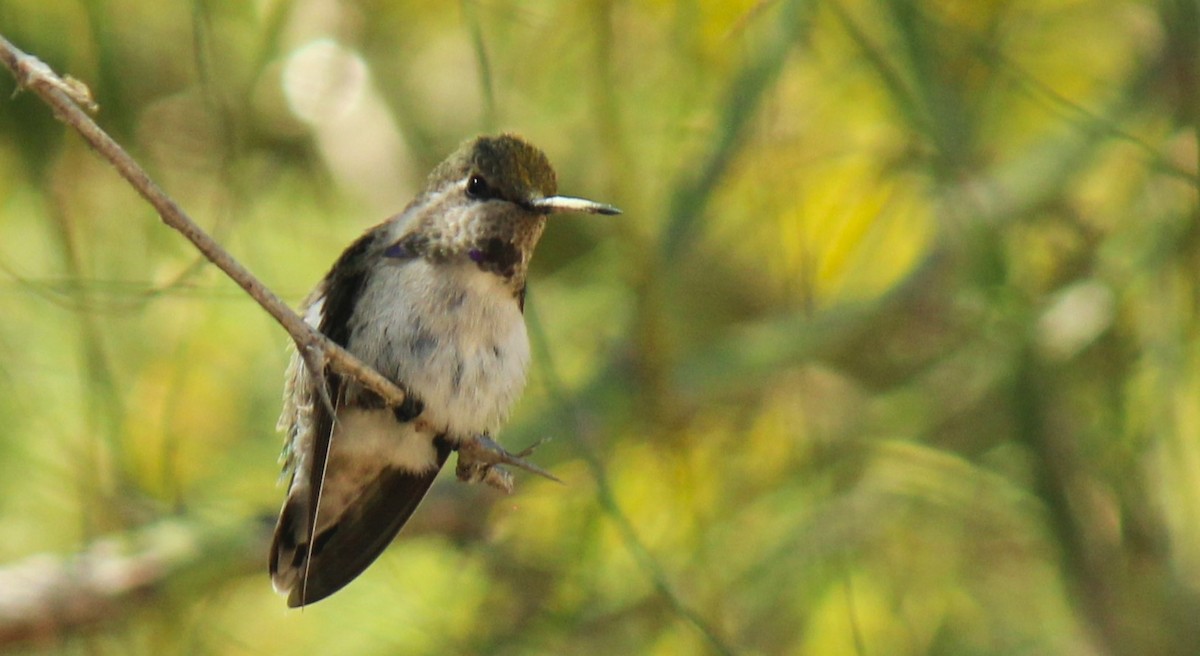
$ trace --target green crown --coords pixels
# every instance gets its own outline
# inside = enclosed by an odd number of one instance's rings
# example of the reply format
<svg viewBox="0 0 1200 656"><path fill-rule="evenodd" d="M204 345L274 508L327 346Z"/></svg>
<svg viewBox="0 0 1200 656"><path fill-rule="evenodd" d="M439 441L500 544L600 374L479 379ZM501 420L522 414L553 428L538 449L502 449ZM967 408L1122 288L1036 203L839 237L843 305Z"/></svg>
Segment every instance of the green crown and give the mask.
<svg viewBox="0 0 1200 656"><path fill-rule="evenodd" d="M505 134L497 136L481 136L465 142L430 174L428 183L431 190L450 182L460 180L471 174L481 175L491 187L501 193L505 198L521 201L551 196L557 192L556 175L549 161L543 152L516 135Z"/></svg>

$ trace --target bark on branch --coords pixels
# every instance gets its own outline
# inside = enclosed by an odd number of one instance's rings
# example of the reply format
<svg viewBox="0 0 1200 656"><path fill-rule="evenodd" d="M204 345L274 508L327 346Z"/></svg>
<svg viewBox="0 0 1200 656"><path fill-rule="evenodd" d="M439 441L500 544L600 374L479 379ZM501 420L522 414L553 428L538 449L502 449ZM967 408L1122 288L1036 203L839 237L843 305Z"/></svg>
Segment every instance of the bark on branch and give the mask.
<svg viewBox="0 0 1200 656"><path fill-rule="evenodd" d="M172 518L124 535L114 535L97 540L81 552L67 556L40 554L0 567L0 650L33 646L53 646L68 634L103 625L105 621L129 611L130 607L160 599L158 593L174 578L188 571L203 578L226 580L231 573L258 566L270 534L268 523L256 520L247 524L216 527Z"/></svg>
<svg viewBox="0 0 1200 656"><path fill-rule="evenodd" d="M207 258L240 286L289 333L297 348L320 380L320 370L327 366L337 373L353 378L392 405L400 405L406 397L405 391L311 327L192 220L182 208L160 188L128 153L93 121L80 105L94 111L96 107L86 86L71 77L60 78L44 62L22 51L0 34L0 60L13 73L19 86L37 95L52 108L57 118L72 127L136 189L155 209L165 224L181 233Z"/></svg>

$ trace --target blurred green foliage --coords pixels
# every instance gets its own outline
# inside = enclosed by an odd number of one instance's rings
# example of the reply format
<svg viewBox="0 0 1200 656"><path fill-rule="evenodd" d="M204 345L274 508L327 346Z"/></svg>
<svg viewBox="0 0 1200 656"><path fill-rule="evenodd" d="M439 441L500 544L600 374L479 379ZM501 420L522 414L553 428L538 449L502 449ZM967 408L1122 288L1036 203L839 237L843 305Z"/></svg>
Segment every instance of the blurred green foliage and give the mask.
<svg viewBox="0 0 1200 656"><path fill-rule="evenodd" d="M357 233L404 207L430 167L462 140L480 131L517 130L542 147L558 167L561 190L620 205L623 217L556 217L534 261L528 310L537 364L504 442L513 446L555 437L536 457L569 483L564 487L520 475L512 497L442 479L392 549L349 589L303 612L287 612L265 577L265 536L278 505L276 416L287 354L285 334L234 285L217 274L37 100L0 75L0 543L0 564L88 551L102 538L117 553L189 544L162 579L83 626L59 627L51 606L35 636L0 648L72 653L603 654L1196 654L1200 644L1200 179L1200 10L1194 0L821 0L488 2L0 0L0 34L89 86L102 107L97 119L230 251L286 298L296 303Z"/></svg>

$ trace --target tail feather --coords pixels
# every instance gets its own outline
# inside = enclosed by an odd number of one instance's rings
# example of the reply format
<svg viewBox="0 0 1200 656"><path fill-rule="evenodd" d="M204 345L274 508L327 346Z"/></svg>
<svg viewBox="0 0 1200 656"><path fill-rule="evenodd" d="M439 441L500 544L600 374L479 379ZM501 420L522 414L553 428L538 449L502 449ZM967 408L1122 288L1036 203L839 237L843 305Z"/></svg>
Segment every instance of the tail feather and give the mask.
<svg viewBox="0 0 1200 656"><path fill-rule="evenodd" d="M289 607L299 607L321 600L339 590L359 575L383 552L410 517L427 492L441 467L420 474L386 467L371 484L363 486L361 496L347 506L340 516L324 521L322 508L320 527L309 548L309 496L306 489L293 489L282 510L273 541L269 566L273 584L278 592L288 594Z"/></svg>
<svg viewBox="0 0 1200 656"><path fill-rule="evenodd" d="M269 557L269 568L274 589L288 596L289 607L302 606L328 597L362 573L383 551L407 521L429 489L452 449L446 440L396 416L390 409L338 406L336 422L319 403L311 407L312 416L293 440L297 443L292 482L277 525Z"/></svg>

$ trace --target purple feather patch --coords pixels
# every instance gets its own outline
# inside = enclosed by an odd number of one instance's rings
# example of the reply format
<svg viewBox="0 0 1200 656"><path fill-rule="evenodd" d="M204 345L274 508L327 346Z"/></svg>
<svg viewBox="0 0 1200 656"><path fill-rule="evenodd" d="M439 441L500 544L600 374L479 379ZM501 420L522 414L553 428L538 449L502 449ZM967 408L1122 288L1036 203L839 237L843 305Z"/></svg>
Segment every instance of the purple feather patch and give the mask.
<svg viewBox="0 0 1200 656"><path fill-rule="evenodd" d="M405 245L403 242L397 242L385 250L383 254L387 257L406 259L410 258L414 255Z"/></svg>

